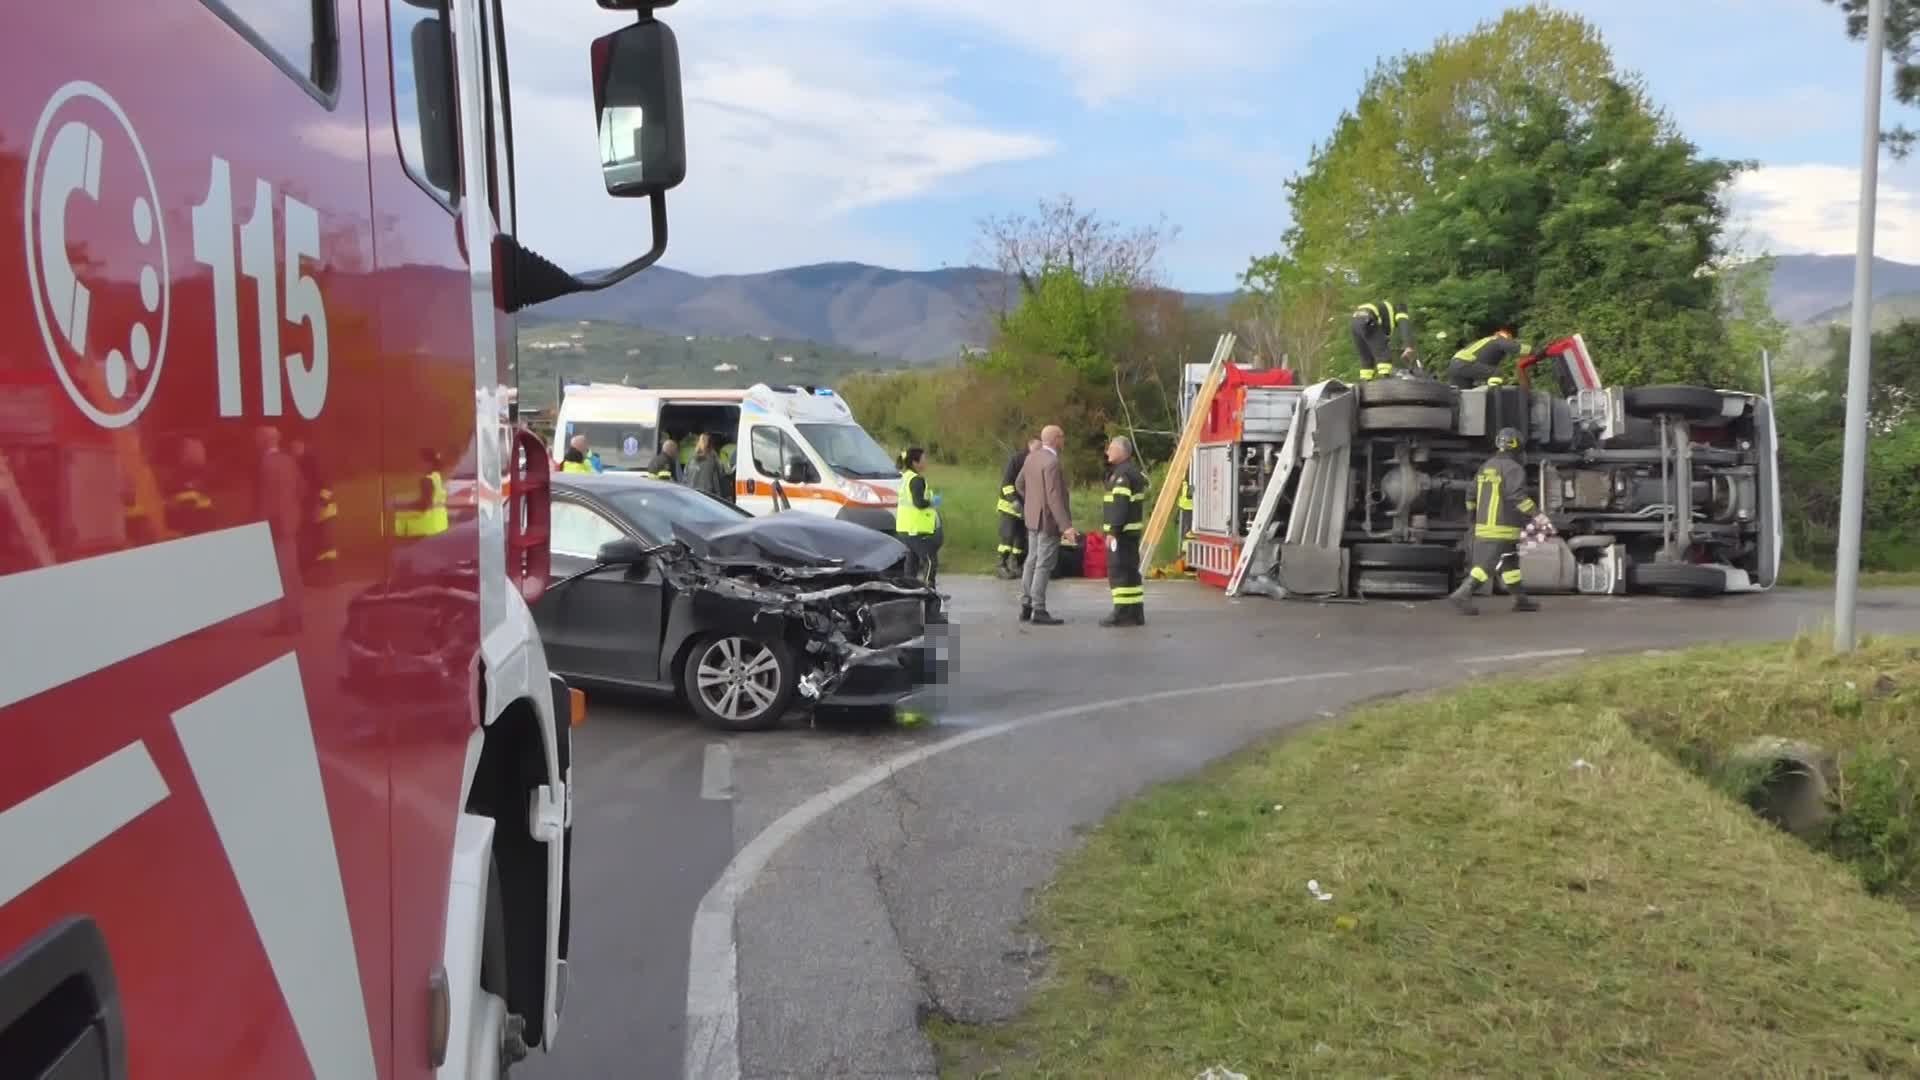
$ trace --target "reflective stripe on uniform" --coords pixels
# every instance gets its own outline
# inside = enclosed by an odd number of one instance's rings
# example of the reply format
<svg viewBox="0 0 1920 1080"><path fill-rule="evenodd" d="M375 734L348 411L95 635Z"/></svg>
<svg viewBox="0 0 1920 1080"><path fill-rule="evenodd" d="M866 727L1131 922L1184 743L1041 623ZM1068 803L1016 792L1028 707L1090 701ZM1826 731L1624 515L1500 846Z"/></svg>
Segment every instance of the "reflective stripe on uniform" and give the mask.
<svg viewBox="0 0 1920 1080"><path fill-rule="evenodd" d="M1501 521L1503 479L1498 469L1489 467L1482 469L1478 475L1474 497L1468 504L1470 509L1475 509L1477 505L1486 508L1475 523L1474 534L1476 539L1502 541L1518 539L1522 530L1516 525L1506 524ZM1526 497L1525 504L1531 504L1532 500Z"/></svg>
<svg viewBox="0 0 1920 1080"><path fill-rule="evenodd" d="M1501 577L1502 583L1508 587L1511 588L1520 584L1522 579L1522 573L1518 568L1503 571Z"/></svg>
<svg viewBox="0 0 1920 1080"><path fill-rule="evenodd" d="M1116 606L1139 605L1144 604L1144 586L1115 586L1110 589L1112 601Z"/></svg>
<svg viewBox="0 0 1920 1080"><path fill-rule="evenodd" d="M1489 335L1466 346L1455 353L1452 359L1464 362L1473 362L1477 360L1480 350L1496 339L1500 335Z"/></svg>

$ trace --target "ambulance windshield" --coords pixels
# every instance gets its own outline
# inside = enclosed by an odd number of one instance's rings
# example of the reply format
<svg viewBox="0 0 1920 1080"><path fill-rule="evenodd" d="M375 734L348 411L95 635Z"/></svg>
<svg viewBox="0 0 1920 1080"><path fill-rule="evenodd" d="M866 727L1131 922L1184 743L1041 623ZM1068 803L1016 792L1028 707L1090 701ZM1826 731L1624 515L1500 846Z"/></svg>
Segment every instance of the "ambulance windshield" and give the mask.
<svg viewBox="0 0 1920 1080"><path fill-rule="evenodd" d="M798 423L796 428L834 472L850 479L897 479L900 474L892 458L859 425L850 423Z"/></svg>

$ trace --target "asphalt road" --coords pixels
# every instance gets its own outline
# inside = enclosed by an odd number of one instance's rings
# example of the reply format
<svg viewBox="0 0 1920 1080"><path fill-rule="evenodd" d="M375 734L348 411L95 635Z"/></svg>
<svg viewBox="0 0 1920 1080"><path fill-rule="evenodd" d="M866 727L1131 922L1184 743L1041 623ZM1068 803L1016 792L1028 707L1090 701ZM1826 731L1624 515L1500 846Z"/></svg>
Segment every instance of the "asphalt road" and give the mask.
<svg viewBox="0 0 1920 1080"><path fill-rule="evenodd" d="M1012 620L1011 585L955 578L956 666L929 725L912 730L830 721L753 735L717 736L657 702L595 700L576 738L573 975L558 1047L515 1070L532 1078L931 1077L934 1060L918 1026L929 1013L983 1022L1011 1015L1046 962L1042 945L1020 931L1030 892L1050 878L1057 857L1119 801L1261 738L1374 697L1594 654L1671 647L1697 641L1783 637L1821 624L1831 611L1830 593L1795 592L1705 600L1545 598L1542 614L1514 615L1496 598L1471 622L1434 603L1313 604L1225 597L1193 583L1151 583L1145 630L1099 631L1105 589L1094 583L1061 583L1053 608L1071 621L1062 628L1023 627ZM1870 594L1860 607L1865 631L1920 631L1920 590Z"/></svg>

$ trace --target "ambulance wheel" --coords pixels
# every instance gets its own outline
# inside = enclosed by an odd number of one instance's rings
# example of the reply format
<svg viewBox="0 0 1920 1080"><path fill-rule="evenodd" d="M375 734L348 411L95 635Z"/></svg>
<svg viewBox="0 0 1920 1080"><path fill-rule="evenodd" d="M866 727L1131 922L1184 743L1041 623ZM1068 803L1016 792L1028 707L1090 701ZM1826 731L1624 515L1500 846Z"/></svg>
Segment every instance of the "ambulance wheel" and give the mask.
<svg viewBox="0 0 1920 1080"><path fill-rule="evenodd" d="M1350 548L1352 564L1361 570L1384 569L1397 570L1451 571L1458 561L1457 549L1450 545L1374 543L1355 543Z"/></svg>
<svg viewBox="0 0 1920 1080"><path fill-rule="evenodd" d="M1624 407L1630 415L1648 417L1666 415L1692 419L1707 419L1720 416L1723 408L1723 398L1720 392L1709 388L1680 385L1662 385L1627 388L1624 393Z"/></svg>
<svg viewBox="0 0 1920 1080"><path fill-rule="evenodd" d="M1355 592L1359 597L1392 598L1433 598L1446 595L1451 589L1451 577L1446 571L1384 570L1363 570L1356 573L1354 581Z"/></svg>
<svg viewBox="0 0 1920 1080"><path fill-rule="evenodd" d="M1450 406L1430 405L1382 405L1358 409L1358 427L1364 431L1416 431L1451 432L1454 427L1454 411Z"/></svg>
<svg viewBox="0 0 1920 1080"><path fill-rule="evenodd" d="M1362 406L1443 406L1451 408L1455 402L1457 391L1448 384L1428 379L1412 378L1407 379L1389 378L1359 383L1358 392Z"/></svg>

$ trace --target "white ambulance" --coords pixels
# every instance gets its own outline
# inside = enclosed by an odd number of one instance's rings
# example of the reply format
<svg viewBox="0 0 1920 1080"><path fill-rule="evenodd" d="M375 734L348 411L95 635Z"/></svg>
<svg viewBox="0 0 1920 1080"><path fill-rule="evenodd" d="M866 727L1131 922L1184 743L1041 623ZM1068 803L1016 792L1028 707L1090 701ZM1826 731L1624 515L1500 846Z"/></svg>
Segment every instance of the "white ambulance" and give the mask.
<svg viewBox="0 0 1920 1080"><path fill-rule="evenodd" d="M603 470L643 470L666 439L674 439L685 462L699 433L709 434L732 474L734 503L756 515L787 509L845 519L891 533L901 474L895 459L856 422L847 403L828 387L756 385L747 389L673 390L594 383L568 385L562 391L552 448L557 466L574 436L583 435Z"/></svg>

